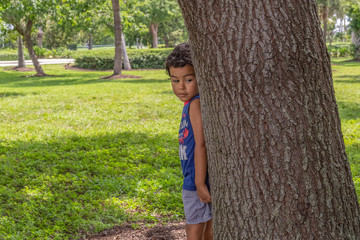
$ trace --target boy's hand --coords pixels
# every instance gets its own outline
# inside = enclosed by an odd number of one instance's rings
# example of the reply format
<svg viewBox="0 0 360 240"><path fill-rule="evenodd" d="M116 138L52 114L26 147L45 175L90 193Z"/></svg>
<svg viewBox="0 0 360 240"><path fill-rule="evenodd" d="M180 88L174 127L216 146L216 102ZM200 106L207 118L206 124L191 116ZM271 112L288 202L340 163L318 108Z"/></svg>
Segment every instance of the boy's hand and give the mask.
<svg viewBox="0 0 360 240"><path fill-rule="evenodd" d="M197 193L199 198L201 202L208 203L212 202L211 201L211 197L208 189L206 185L205 184L202 186L197 186Z"/></svg>

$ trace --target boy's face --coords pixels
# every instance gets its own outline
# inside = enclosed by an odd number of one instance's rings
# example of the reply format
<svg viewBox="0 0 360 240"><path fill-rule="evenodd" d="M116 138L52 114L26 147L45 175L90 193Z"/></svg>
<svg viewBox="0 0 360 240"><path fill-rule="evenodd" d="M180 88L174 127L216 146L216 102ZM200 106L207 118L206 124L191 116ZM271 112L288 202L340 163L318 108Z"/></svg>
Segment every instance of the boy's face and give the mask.
<svg viewBox="0 0 360 240"><path fill-rule="evenodd" d="M183 102L186 102L190 100L199 93L196 79L194 71L194 68L190 65L186 65L183 67L177 67L179 68L171 67L169 69L173 91L178 98Z"/></svg>

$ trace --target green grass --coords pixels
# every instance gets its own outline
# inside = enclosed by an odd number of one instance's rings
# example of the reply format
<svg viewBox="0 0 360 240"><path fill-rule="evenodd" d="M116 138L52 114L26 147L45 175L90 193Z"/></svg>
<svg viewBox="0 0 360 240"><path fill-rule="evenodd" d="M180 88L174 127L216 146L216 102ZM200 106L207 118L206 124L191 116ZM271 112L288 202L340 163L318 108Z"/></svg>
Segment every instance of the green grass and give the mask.
<svg viewBox="0 0 360 240"><path fill-rule="evenodd" d="M102 80L98 77L112 73L62 71L63 67L44 65L45 72L58 76L39 78L19 77L30 73L0 72L0 198L1 204L0 239L57 239L80 238L83 234L99 231L120 223L140 220L151 223L157 220L165 221L182 219L183 215L181 203L181 172L177 152L177 129L181 104L172 93L170 84L163 71L132 71L124 74L143 76L143 79Z"/></svg>
<svg viewBox="0 0 360 240"><path fill-rule="evenodd" d="M177 134L181 104L172 93L170 84L163 70L151 71L130 71L123 74L143 76L143 79L101 80L100 76L108 75L112 72L79 72L64 70L62 66L44 65L45 73L57 75L43 78L23 77L21 76L34 74L0 70L0 214L0 239L78 239L87 234L97 232L115 225L140 221L150 224L157 221L172 221L183 219L181 195L181 172L177 152ZM335 89L341 117L346 148L358 194L360 197L360 63L343 62L347 59L335 59L333 69Z"/></svg>
<svg viewBox="0 0 360 240"><path fill-rule="evenodd" d="M342 123L342 130L348 157L351 166L353 178L355 185L358 197L360 200L360 62L348 62L349 58L334 58L333 61L333 74L335 93Z"/></svg>

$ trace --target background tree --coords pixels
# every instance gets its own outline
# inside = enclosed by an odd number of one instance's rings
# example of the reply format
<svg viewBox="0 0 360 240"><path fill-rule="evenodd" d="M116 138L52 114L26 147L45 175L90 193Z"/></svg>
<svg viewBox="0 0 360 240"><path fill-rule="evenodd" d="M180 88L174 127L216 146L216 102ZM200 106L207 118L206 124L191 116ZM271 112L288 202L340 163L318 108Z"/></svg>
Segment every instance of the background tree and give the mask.
<svg viewBox="0 0 360 240"><path fill-rule="evenodd" d="M332 81L330 63L317 14L316 1L235 1L179 0L192 45L192 54L200 91L204 130L208 154L210 181L213 207L215 239L356 239L360 234L359 207L344 146Z"/></svg>
<svg viewBox="0 0 360 240"><path fill-rule="evenodd" d="M356 2L353 2L349 4L348 11L348 15L350 19L350 27L351 33L352 43L354 50L354 58L359 61L360 61L360 3Z"/></svg>
<svg viewBox="0 0 360 240"><path fill-rule="evenodd" d="M143 0L138 4L139 8L145 15L145 19L146 23L149 28L150 33L152 37L152 47L157 49L158 45L158 30L160 23L165 23L169 21L176 13L176 0Z"/></svg>
<svg viewBox="0 0 360 240"><path fill-rule="evenodd" d="M48 14L53 10L54 5L54 1L34 1L30 0L18 1L12 1L0 0L0 16L3 21L7 23L12 25L24 39L27 48L38 76L44 76L45 74L42 68L39 63L36 55L33 48L33 45L31 36L33 28L34 23L38 22L42 18Z"/></svg>
<svg viewBox="0 0 360 240"><path fill-rule="evenodd" d="M183 20L180 9L176 10L174 10L174 14L169 18L167 22L160 23L158 36L163 39L166 48L175 46L178 43L183 42L188 39L188 37L184 21Z"/></svg>
<svg viewBox="0 0 360 240"><path fill-rule="evenodd" d="M100 18L99 23L105 26L108 30L110 32L115 36L116 36L116 32L114 31L119 31L121 36L121 45L122 46L117 49L114 50L116 51L121 51L119 56L122 56L124 60L124 69L129 70L131 69L131 67L129 59L127 54L126 43L125 38L123 33L123 29L124 21L127 26L135 26L130 22L129 22L127 18L122 16L122 13L126 14L126 11L129 10L131 11L131 7L134 2L135 1L119 1L119 13L120 20L116 20L119 21L121 25L120 27L114 24L115 11L113 7L113 3L109 4L109 1L102 9L103 11ZM116 38L115 41L116 43Z"/></svg>
<svg viewBox="0 0 360 240"><path fill-rule="evenodd" d="M339 0L316 0L318 6L322 21L323 27L323 34L324 32L323 38L326 44L327 35L328 31L328 18L332 16L336 10L338 10L340 6L340 4Z"/></svg>
<svg viewBox="0 0 360 240"><path fill-rule="evenodd" d="M85 1L77 0L52 0L48 1L32 0L25 0L21 1L13 0L0 0L0 16L2 20L8 24L11 24L21 36L23 36L27 48L38 76L44 76L45 74L39 63L33 48L33 43L31 35L32 35L34 26L46 21L51 16L56 18L60 23L63 22L67 23L71 21L74 22L80 18L71 18L71 13L76 13L72 16L81 16L86 13L95 6L104 0Z"/></svg>
<svg viewBox="0 0 360 240"><path fill-rule="evenodd" d="M25 60L23 48L23 41L21 36L18 36L18 41L17 39L18 43L18 66L16 67L21 68L26 67L25 62Z"/></svg>
<svg viewBox="0 0 360 240"><path fill-rule="evenodd" d="M122 38L121 22L120 11L120 7L119 0L112 0L113 15L114 21L115 44L115 52L114 65L114 69L113 76L116 75L121 75L122 67L122 61L121 52L122 44L121 46Z"/></svg>

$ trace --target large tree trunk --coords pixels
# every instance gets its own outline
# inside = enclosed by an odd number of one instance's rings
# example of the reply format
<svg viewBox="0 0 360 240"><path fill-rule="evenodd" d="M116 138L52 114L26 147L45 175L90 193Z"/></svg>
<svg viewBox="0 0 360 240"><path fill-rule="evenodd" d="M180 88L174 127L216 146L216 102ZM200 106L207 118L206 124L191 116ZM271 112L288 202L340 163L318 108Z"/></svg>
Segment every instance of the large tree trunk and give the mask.
<svg viewBox="0 0 360 240"><path fill-rule="evenodd" d="M26 66L25 64L25 60L23 48L23 41L21 36L19 36L18 39L18 66L16 67L21 68Z"/></svg>
<svg viewBox="0 0 360 240"><path fill-rule="evenodd" d="M158 48L158 29L159 23L151 23L150 28L151 33L153 41L152 43L152 47L154 48Z"/></svg>
<svg viewBox="0 0 360 240"><path fill-rule="evenodd" d="M119 0L112 0L113 13L114 21L115 42L115 50L114 67L114 71L113 75L121 75L122 70L121 41L122 30L121 25L120 11Z"/></svg>
<svg viewBox="0 0 360 240"><path fill-rule="evenodd" d="M32 25L33 24L31 20L29 20L26 25L25 33L23 37L31 59L33 64L35 68L37 73L36 76L46 76L39 62L32 45L31 33Z"/></svg>
<svg viewBox="0 0 360 240"><path fill-rule="evenodd" d="M121 44L122 48L121 46L122 53L124 60L124 69L127 70L131 70L131 65L129 61L128 55L127 54L126 45L125 41L124 34L121 34Z"/></svg>
<svg viewBox="0 0 360 240"><path fill-rule="evenodd" d="M341 132L340 121L333 88L330 63L317 15L315 1L238 1L178 0L189 32L193 60L199 87L208 160L214 222L214 239L358 239L360 231L359 207Z"/></svg>

